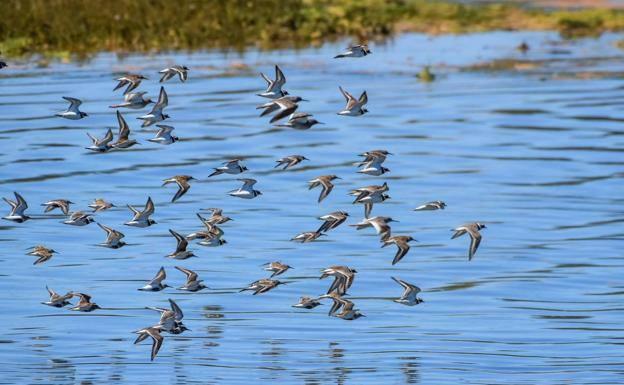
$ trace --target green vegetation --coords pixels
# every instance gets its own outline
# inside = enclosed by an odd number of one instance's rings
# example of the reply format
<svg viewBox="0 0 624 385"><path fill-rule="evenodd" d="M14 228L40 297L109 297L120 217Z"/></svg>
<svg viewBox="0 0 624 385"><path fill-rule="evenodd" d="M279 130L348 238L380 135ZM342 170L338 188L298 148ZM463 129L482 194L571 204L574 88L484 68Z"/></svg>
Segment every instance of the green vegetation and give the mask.
<svg viewBox="0 0 624 385"><path fill-rule="evenodd" d="M526 8L508 4L478 5L464 5L447 1L413 0L194 0L2 0L0 4L0 49L5 56L19 56L35 54L64 58L71 54L86 55L100 51L128 52L134 51L183 50L214 48L242 50L251 46L263 48L296 47L319 44L327 40L351 35L355 41L376 39L401 31L413 31L438 34L499 30L559 30L564 37L593 36L608 30L624 30L624 10L590 9L569 11Z"/></svg>

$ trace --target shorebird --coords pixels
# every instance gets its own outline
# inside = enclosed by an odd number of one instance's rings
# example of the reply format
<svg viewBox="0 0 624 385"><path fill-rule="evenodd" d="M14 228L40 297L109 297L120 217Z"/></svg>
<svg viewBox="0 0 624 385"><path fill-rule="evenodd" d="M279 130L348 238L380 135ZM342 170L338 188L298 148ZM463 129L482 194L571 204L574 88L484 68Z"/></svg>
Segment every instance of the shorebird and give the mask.
<svg viewBox="0 0 624 385"><path fill-rule="evenodd" d="M233 190L228 193L229 195L245 199L251 199L263 194L259 191L252 188L258 182L254 179L244 178L237 180L244 182L243 186L236 190Z"/></svg>
<svg viewBox="0 0 624 385"><path fill-rule="evenodd" d="M68 200L62 199L55 199L46 202L40 205L46 207L43 213L47 213L57 208L58 208L62 211L65 216L69 213L70 204L71 204L75 203Z"/></svg>
<svg viewBox="0 0 624 385"><path fill-rule="evenodd" d="M154 291L154 292L163 290L165 288L170 286L161 282L166 279L166 273L164 267L161 266L159 270L152 280L150 280L147 284L137 290L144 291Z"/></svg>
<svg viewBox="0 0 624 385"><path fill-rule="evenodd" d="M100 198L97 198L90 204L87 206L93 209L93 212L97 212L106 210L116 206L115 205Z"/></svg>
<svg viewBox="0 0 624 385"><path fill-rule="evenodd" d="M281 170L285 170L298 164L304 160L309 160L309 159L301 155L292 155L284 157L276 161L277 165L273 168L277 168L283 165L285 166Z"/></svg>
<svg viewBox="0 0 624 385"><path fill-rule="evenodd" d="M325 222L318 228L317 232L326 232L333 229L337 227L344 222L345 222L349 215L347 212L341 211L337 211L330 213L317 218Z"/></svg>
<svg viewBox="0 0 624 385"><path fill-rule="evenodd" d="M297 110L299 101L304 101L306 100L298 96L285 96L278 99L275 99L270 102L264 104L257 107L257 109L265 109L260 115L261 117L275 112L275 114L270 121L271 124L286 117L294 113Z"/></svg>
<svg viewBox="0 0 624 385"><path fill-rule="evenodd" d="M147 80L148 78L142 75L138 74L128 74L116 79L119 82L113 90L113 92L127 85L127 87L124 92L124 95L137 88L140 84L143 79Z"/></svg>
<svg viewBox="0 0 624 385"><path fill-rule="evenodd" d="M349 47L342 53L338 55L334 56L334 58L360 57L362 57L372 53L366 44L361 44L363 45L356 45Z"/></svg>
<svg viewBox="0 0 624 385"><path fill-rule="evenodd" d="M155 307L146 307L146 309L157 311L161 313L159 324L162 330L174 334L179 334L188 329L183 325L182 320L184 315L180 307L171 299L169 299L170 309Z"/></svg>
<svg viewBox="0 0 624 385"><path fill-rule="evenodd" d="M232 220L228 217L222 216L220 209L214 209L213 214L210 218L206 218L197 212L196 215L209 232L216 234L214 235L223 236L223 231L216 225ZM215 215L214 213L219 213Z"/></svg>
<svg viewBox="0 0 624 385"><path fill-rule="evenodd" d="M240 292L247 291L247 290L254 291L253 295L261 294L269 291L273 289L281 284L286 284L278 280L266 279L261 279L252 283L246 288L241 289Z"/></svg>
<svg viewBox="0 0 624 385"><path fill-rule="evenodd" d="M374 176L378 176L382 175L390 170L382 165L385 160L390 153L384 150L373 150L359 155L365 157L364 161L359 162L358 167L364 167L357 173L361 173Z"/></svg>
<svg viewBox="0 0 624 385"><path fill-rule="evenodd" d="M277 99L284 96L288 95L288 91L282 90L282 88L286 82L286 79L281 69L276 64L275 69L275 80L270 79L263 73L260 74L267 83L267 89L263 92L256 95L263 97L273 99Z"/></svg>
<svg viewBox="0 0 624 385"><path fill-rule="evenodd" d="M330 181L337 179L342 179L335 175L324 175L308 181L309 185L309 190L318 186L322 186L322 190L320 194L318 200L318 204L323 200L329 195L332 190L334 186Z"/></svg>
<svg viewBox="0 0 624 385"><path fill-rule="evenodd" d="M378 216L370 218L366 218L361 222L354 225L349 225L356 227L356 231L368 227L372 227L376 230L377 234L381 236L381 240L385 240L389 237L391 233L391 229L388 223L393 222L399 222L389 217Z"/></svg>
<svg viewBox="0 0 624 385"><path fill-rule="evenodd" d="M226 239L222 239L223 231L216 225L208 223L204 223L206 227L206 230L201 230L194 233L190 234L186 237L187 240L198 239L202 239L198 244L202 246L206 246L213 247L221 246L227 243Z"/></svg>
<svg viewBox="0 0 624 385"><path fill-rule="evenodd" d="M174 129L174 127L166 125L161 125L157 124L156 127L159 127L159 131L156 134L154 138L148 139L148 141L153 142L158 144L167 145L171 144L179 140L178 137L171 134Z"/></svg>
<svg viewBox="0 0 624 385"><path fill-rule="evenodd" d="M468 223L451 230L455 232L451 239L454 239L468 233L471 239L471 242L469 248L469 252L468 256L470 261L473 257L477 250L480 244L482 237L479 231L486 228L486 225L476 222L474 223Z"/></svg>
<svg viewBox="0 0 624 385"><path fill-rule="evenodd" d="M70 310L86 312L90 312L102 308L94 302L91 302L91 296L83 293L71 292L73 297L79 297L80 299L79 301L74 307L70 308Z"/></svg>
<svg viewBox="0 0 624 385"><path fill-rule="evenodd" d="M341 296L346 294L347 291L351 286L354 280L357 270L350 268L346 266L334 265L322 270L321 280L329 276L333 276L334 280L327 292L327 294L334 292Z"/></svg>
<svg viewBox="0 0 624 385"><path fill-rule="evenodd" d="M164 341L164 337L161 335L162 325L155 325L155 326L144 328L134 332L139 335L134 342L135 345L141 342L149 337L152 339L151 360L152 362L157 355Z"/></svg>
<svg viewBox="0 0 624 385"><path fill-rule="evenodd" d="M364 108L368 101L367 94L365 90L357 100L352 94L351 94L339 86L341 92L345 98L347 103L344 109L339 112L338 111L338 115L349 116L359 116L363 115L369 111Z"/></svg>
<svg viewBox="0 0 624 385"><path fill-rule="evenodd" d="M358 155L362 157L366 158L359 162L358 167L360 167L368 163L373 161L377 161L381 162L385 161L388 155L394 155L386 150L380 149L375 150L367 151Z"/></svg>
<svg viewBox="0 0 624 385"><path fill-rule="evenodd" d="M175 183L178 185L178 189L171 201L172 203L176 201L185 194L189 190L191 186L188 182L196 179L191 176L187 175L177 175L170 178L164 180L162 187L170 183Z"/></svg>
<svg viewBox="0 0 624 385"><path fill-rule="evenodd" d="M169 118L170 115L164 114L163 110L168 106L168 97L164 87L161 86L158 100L149 113L145 115L138 117L137 119L143 120L142 127L147 127L151 125L159 122Z"/></svg>
<svg viewBox="0 0 624 385"><path fill-rule="evenodd" d="M354 199L353 204L359 203L364 204L365 210L365 217L368 218L371 212L374 203L380 203L390 198L385 192L389 191L389 187L385 181L382 186L376 185L367 186L351 190L350 195L356 196L355 201Z"/></svg>
<svg viewBox="0 0 624 385"><path fill-rule="evenodd" d="M332 316L342 307L344 303L342 298L341 295L334 291L320 296L316 299L318 301L324 299L331 299L332 301L332 305L328 312L328 316Z"/></svg>
<svg viewBox="0 0 624 385"><path fill-rule="evenodd" d="M302 243L306 243L311 242L315 240L321 236L325 236L326 235L318 231L312 231L310 232L304 232L299 234L292 238L291 237L291 241L299 242Z"/></svg>
<svg viewBox="0 0 624 385"><path fill-rule="evenodd" d="M392 265L394 265L400 261L408 252L410 248L409 241L417 241L410 236L398 236L390 236L385 239L382 239L382 248L392 244L396 245L398 249L392 262Z"/></svg>
<svg viewBox="0 0 624 385"><path fill-rule="evenodd" d="M46 290L48 291L49 295L49 300L41 303L50 306L59 308L72 304L68 300L72 298L73 296L71 292L69 292L62 296L57 293L53 290L46 286Z"/></svg>
<svg viewBox="0 0 624 385"><path fill-rule="evenodd" d="M179 266L175 266L175 269L179 270L186 275L186 283L182 286L176 289L183 290L192 292L196 292L201 290L207 288L207 286L203 284L203 280L200 280L197 273L189 269L184 268Z"/></svg>
<svg viewBox="0 0 624 385"><path fill-rule="evenodd" d="M291 307L297 308L312 309L320 305L322 305L321 304L318 299L310 298L312 297L302 296L297 304L291 305Z"/></svg>
<svg viewBox="0 0 624 385"><path fill-rule="evenodd" d="M120 108L139 109L143 108L149 104L154 103L151 99L144 96L147 92L132 92L124 95L124 102L119 104L115 104L108 107L111 108Z"/></svg>
<svg viewBox="0 0 624 385"><path fill-rule="evenodd" d="M34 246L32 251L27 254L30 255L38 257L38 259L32 264L35 265L40 264L46 262L51 259L54 253L58 253L54 250L41 245Z"/></svg>
<svg viewBox="0 0 624 385"><path fill-rule="evenodd" d="M414 211L424 211L441 210L445 209L446 205L443 201L434 201L428 202L415 208Z"/></svg>
<svg viewBox="0 0 624 385"><path fill-rule="evenodd" d="M200 220L205 224L205 223L209 223L215 225L223 224L227 222L232 220L230 217L222 215L223 214L223 210L219 208L209 208L204 210L210 210L211 211L211 215L210 217L206 219L200 216Z"/></svg>
<svg viewBox="0 0 624 385"><path fill-rule="evenodd" d="M277 125L279 127L284 127L291 128L299 130L306 130L317 124L325 124L313 118L312 119L312 114L299 112L291 114L287 122L286 123Z"/></svg>
<svg viewBox="0 0 624 385"><path fill-rule="evenodd" d="M79 120L89 115L79 110L79 106L83 103L81 100L76 98L63 96L62 98L69 102L70 104L68 108L65 111L57 113L54 115L64 118L72 120Z"/></svg>
<svg viewBox="0 0 624 385"><path fill-rule="evenodd" d="M366 317L359 310L354 308L354 303L350 301L343 298L341 303L343 303L341 312L334 314L335 317L340 318L344 320L353 320L357 319L361 317Z"/></svg>
<svg viewBox="0 0 624 385"><path fill-rule="evenodd" d="M132 139L129 139L130 131L129 126L118 109L116 112L119 128L118 134L117 141L111 144L111 147L123 149L131 147L136 144L140 144L136 140Z"/></svg>
<svg viewBox="0 0 624 385"><path fill-rule="evenodd" d="M14 191L15 201L3 197L3 199L11 208L9 215L3 217L3 219L8 220L19 223L21 223L31 218L27 215L23 213L28 207L27 203L23 197L18 193Z"/></svg>
<svg viewBox="0 0 624 385"><path fill-rule="evenodd" d="M263 266L267 266L263 270L272 272L271 279L275 276L283 274L285 272L292 267L286 264L284 264L278 261L274 262L272 262L264 264Z"/></svg>
<svg viewBox="0 0 624 385"><path fill-rule="evenodd" d="M178 65L174 65L164 69L158 72L163 74L159 82L161 83L166 81L177 75L182 83L183 82L187 81L189 68L185 66Z"/></svg>
<svg viewBox="0 0 624 385"><path fill-rule="evenodd" d="M177 242L176 250L172 253L166 256L168 258L182 260L195 256L192 251L187 251L188 242L183 236L169 228L169 231L175 238Z"/></svg>
<svg viewBox="0 0 624 385"><path fill-rule="evenodd" d="M221 163L224 165L213 169L215 171L208 176L211 177L216 175L220 175L225 173L234 175L242 173L248 169L244 166L239 163L243 160L241 159L232 159Z"/></svg>
<svg viewBox="0 0 624 385"><path fill-rule="evenodd" d="M154 213L155 209L153 202L149 196L143 211L139 211L130 205L126 205L133 213L133 218L128 222L123 223L129 226L144 228L157 223L149 217Z"/></svg>
<svg viewBox="0 0 624 385"><path fill-rule="evenodd" d="M400 298L392 300L395 302L405 305L409 306L413 306L418 304L424 302L422 299L417 297L418 293L420 293L421 289L414 285L400 279L393 277L391 277L393 280L403 287L404 290Z"/></svg>
<svg viewBox="0 0 624 385"><path fill-rule="evenodd" d="M115 249L123 247L126 243L121 239L126 236L120 232L102 224L98 222L98 226L103 229L107 233L107 237L104 243L100 243L99 246Z"/></svg>
<svg viewBox="0 0 624 385"><path fill-rule="evenodd" d="M87 132L87 136L92 140L92 145L88 147L84 147L87 149L96 152L105 152L109 151L112 147L110 143L113 139L113 134L111 129L109 128L103 138L99 139L95 137L88 133Z"/></svg>
<svg viewBox="0 0 624 385"><path fill-rule="evenodd" d="M83 211L74 211L70 216L68 220L63 221L64 224L76 226L85 226L91 223L95 222L95 221L91 215L92 214L81 212Z"/></svg>

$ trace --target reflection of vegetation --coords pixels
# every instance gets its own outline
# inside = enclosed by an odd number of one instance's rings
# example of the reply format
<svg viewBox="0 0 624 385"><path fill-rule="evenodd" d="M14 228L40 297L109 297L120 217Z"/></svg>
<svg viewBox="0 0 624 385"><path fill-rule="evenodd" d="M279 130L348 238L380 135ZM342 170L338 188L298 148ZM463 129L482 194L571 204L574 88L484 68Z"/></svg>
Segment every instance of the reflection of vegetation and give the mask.
<svg viewBox="0 0 624 385"><path fill-rule="evenodd" d="M548 29L557 30L567 37L595 35L607 30L619 30L624 28L624 11L603 9L577 10L573 11L528 9L508 4L468 5L442 1L420 0L189 0L89 0L1 0L0 5L0 48L6 55L17 56L36 52L53 53L63 58L68 53L89 53L103 50L118 51L144 51L168 49L229 48L242 49L249 46L268 48L317 44L325 40L345 36L354 36L357 41L371 39L390 34L395 31L415 31L431 33L451 33L506 29Z"/></svg>

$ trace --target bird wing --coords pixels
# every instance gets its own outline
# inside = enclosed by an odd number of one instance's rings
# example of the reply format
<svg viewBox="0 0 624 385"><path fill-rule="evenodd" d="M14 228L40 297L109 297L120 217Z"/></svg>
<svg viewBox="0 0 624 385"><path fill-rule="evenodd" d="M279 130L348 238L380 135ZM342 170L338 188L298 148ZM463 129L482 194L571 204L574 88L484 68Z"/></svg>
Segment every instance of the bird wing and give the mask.
<svg viewBox="0 0 624 385"><path fill-rule="evenodd" d="M320 195L319 196L318 201L319 203L328 196L333 189L334 185L329 180L321 179L320 182L323 188Z"/></svg>
<svg viewBox="0 0 624 385"><path fill-rule="evenodd" d="M189 283L197 280L198 279L198 275L197 273L193 271L179 266L175 266L175 268L185 274L187 278L187 283Z"/></svg>
<svg viewBox="0 0 624 385"><path fill-rule="evenodd" d="M159 285L165 278L166 280L166 273L164 267L161 267L155 276L148 284L151 285Z"/></svg>
<svg viewBox="0 0 624 385"><path fill-rule="evenodd" d="M270 121L271 124L290 115L296 111L298 107L298 104L285 99L281 100L274 102L280 107L279 110L273 117Z"/></svg>
<svg viewBox="0 0 624 385"><path fill-rule="evenodd" d="M468 232L471 238L471 241L469 251L469 260L471 260L478 248L481 241L482 237L478 230L475 230L471 228L468 228Z"/></svg>
<svg viewBox="0 0 624 385"><path fill-rule="evenodd" d="M169 229L169 232L176 238L177 242L176 252L186 251L186 247L188 246L188 243L184 237L178 233L171 229Z"/></svg>
<svg viewBox="0 0 624 385"><path fill-rule="evenodd" d="M275 69L275 74L276 78L274 84L275 87L281 88L286 82L286 78L283 73L281 69L276 64Z"/></svg>
<svg viewBox="0 0 624 385"><path fill-rule="evenodd" d="M170 302L171 309L174 313L175 317L175 320L180 321L183 319L184 315L181 309L177 304L176 302L175 302L171 299L169 299L169 304Z"/></svg>
<svg viewBox="0 0 624 385"><path fill-rule="evenodd" d="M409 244L407 242L399 241L395 241L396 246L397 245L398 249L396 254L393 260L392 265L394 265L397 263L406 255L410 248Z"/></svg>
<svg viewBox="0 0 624 385"><path fill-rule="evenodd" d="M118 139L118 141L124 141L128 140L130 132L130 129L126 121L123 117L119 110L117 110L117 118L119 126Z"/></svg>

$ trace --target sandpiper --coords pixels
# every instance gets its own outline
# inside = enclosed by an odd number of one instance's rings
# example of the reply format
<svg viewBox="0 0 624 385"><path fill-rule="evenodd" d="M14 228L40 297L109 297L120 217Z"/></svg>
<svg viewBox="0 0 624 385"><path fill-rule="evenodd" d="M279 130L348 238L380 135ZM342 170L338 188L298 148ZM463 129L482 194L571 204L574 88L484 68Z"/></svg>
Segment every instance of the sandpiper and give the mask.
<svg viewBox="0 0 624 385"><path fill-rule="evenodd" d="M385 181L382 186L376 185L367 186L351 190L350 194L356 196L355 201L354 199L353 204L359 203L364 204L365 210L365 217L368 218L371 212L374 203L380 203L390 198L385 192L386 192L390 189Z"/></svg>
<svg viewBox="0 0 624 385"><path fill-rule="evenodd" d="M410 236L403 236L399 235L397 236L391 236L381 240L382 244L382 248L392 244L396 245L398 249L392 262L392 265L394 265L400 261L408 252L410 248L409 241L417 241Z"/></svg>
<svg viewBox="0 0 624 385"><path fill-rule="evenodd" d="M158 353L164 341L164 337L161 335L162 325L155 325L155 326L144 328L134 332L139 335L133 344L137 344L142 341L149 337L152 339L151 360L152 362Z"/></svg>
<svg viewBox="0 0 624 385"><path fill-rule="evenodd" d="M357 173L361 173L374 176L379 176L384 174L390 170L382 165L386 158L390 153L384 150L373 150L359 155L365 157L364 161L359 162L358 167L364 167Z"/></svg>
<svg viewBox="0 0 624 385"><path fill-rule="evenodd" d="M479 231L486 228L486 225L476 222L474 223L468 223L451 230L455 232L451 239L454 239L468 233L471 239L468 256L470 261L473 257L477 250L480 244L482 237Z"/></svg>
<svg viewBox="0 0 624 385"><path fill-rule="evenodd" d="M266 279L261 279L252 283L246 288L241 289L240 292L249 290L254 291L253 295L261 294L269 291L273 289L281 284L286 284L278 280Z"/></svg>
<svg viewBox="0 0 624 385"><path fill-rule="evenodd" d="M72 120L79 120L89 115L79 110L79 106L83 103L81 100L76 98L63 96L63 100L64 99L70 103L69 107L65 111L57 113L54 115L64 118Z"/></svg>
<svg viewBox="0 0 624 385"><path fill-rule="evenodd" d="M183 236L171 229L169 231L175 238L177 242L176 250L172 253L166 256L168 258L182 260L195 256L192 251L187 251L188 242Z"/></svg>
<svg viewBox="0 0 624 385"><path fill-rule="evenodd" d="M209 208L204 210L210 210L211 211L211 215L208 219L200 218L204 224L206 222L216 225L227 223L226 222L233 220L229 217L223 215L223 210L219 208Z"/></svg>
<svg viewBox="0 0 624 385"><path fill-rule="evenodd" d="M92 140L92 145L85 148L95 152L105 152L109 151L112 147L110 143L113 139L113 134L111 129L109 128L103 138L99 139L93 136L89 133L86 134Z"/></svg>
<svg viewBox="0 0 624 385"><path fill-rule="evenodd" d="M317 218L325 222L318 228L317 232L326 232L333 229L337 227L344 222L345 222L349 215L347 212L341 211L337 211L330 213Z"/></svg>
<svg viewBox="0 0 624 385"><path fill-rule="evenodd" d="M275 276L283 274L285 272L292 267L279 261L274 261L276 262L272 262L264 264L263 266L265 266L264 270L272 272L271 279Z"/></svg>
<svg viewBox="0 0 624 385"><path fill-rule="evenodd" d="M446 205L446 203L442 201L439 200L435 201L428 202L415 208L414 211L424 211L441 210L445 209Z"/></svg>
<svg viewBox="0 0 624 385"><path fill-rule="evenodd" d="M169 299L170 309L155 307L147 307L147 309L153 310L157 311L161 313L159 324L161 326L161 330L174 334L179 334L185 330L189 330L183 325L182 320L184 315L180 307L171 299Z"/></svg>
<svg viewBox="0 0 624 385"><path fill-rule="evenodd" d="M180 271L186 275L186 283L182 286L176 289L183 290L192 292L196 292L201 290L207 288L207 286L203 284L203 280L200 280L197 273L189 269L184 268L179 266L175 266L176 269Z"/></svg>
<svg viewBox="0 0 624 385"><path fill-rule="evenodd" d="M200 213L196 213L196 215L208 231L218 236L223 236L223 231L216 225L227 222L230 218L222 216L220 209L214 209L213 215L209 218L203 217ZM216 212L220 213L215 216L214 213ZM198 236L193 238L199 238Z"/></svg>
<svg viewBox="0 0 624 385"><path fill-rule="evenodd" d="M321 305L320 301L317 299L306 296L302 296L304 297L301 297L298 303L290 306L296 308L312 309L320 305Z"/></svg>
<svg viewBox="0 0 624 385"><path fill-rule="evenodd" d="M174 127L166 125L161 125L157 124L156 127L159 127L159 131L156 134L154 138L148 139L148 141L155 143L164 145L168 145L173 143L179 140L179 138L171 134L174 129Z"/></svg>
<svg viewBox="0 0 624 385"><path fill-rule="evenodd" d="M157 223L149 217L154 213L155 209L153 202L149 196L143 211L139 211L130 205L126 205L133 213L133 218L128 222L123 223L129 226L144 228Z"/></svg>
<svg viewBox="0 0 624 385"><path fill-rule="evenodd" d="M196 179L191 176L187 175L177 175L170 178L164 180L162 187L170 183L175 183L178 185L178 189L171 201L172 203L176 201L185 194L189 190L191 186L188 182Z"/></svg>
<svg viewBox="0 0 624 385"><path fill-rule="evenodd" d="M236 190L233 190L228 193L229 195L245 199L251 199L263 194L259 191L252 188L258 182L254 179L244 178L238 180L244 182L243 186Z"/></svg>
<svg viewBox="0 0 624 385"><path fill-rule="evenodd" d="M304 156L300 155L291 155L289 156L283 157L276 161L277 165L273 168L277 168L283 165L285 166L281 170L285 170L298 164L304 160L310 160Z"/></svg>
<svg viewBox="0 0 624 385"><path fill-rule="evenodd" d="M214 172L209 175L209 177L225 173L234 175L242 173L248 170L246 166L239 164L243 159L232 159L222 163L224 166L214 168Z"/></svg>
<svg viewBox="0 0 624 385"><path fill-rule="evenodd" d="M206 222L204 222L205 227L206 225L206 230L201 230L194 233L189 234L186 238L187 240L198 239L202 239L198 244L202 246L214 247L221 246L228 242L222 238L223 232L217 225Z"/></svg>
<svg viewBox="0 0 624 385"><path fill-rule="evenodd" d="M46 290L48 291L49 295L49 300L41 303L50 306L60 308L72 304L68 300L72 298L73 296L71 292L69 292L62 296L57 293L53 290L46 286Z"/></svg>
<svg viewBox="0 0 624 385"><path fill-rule="evenodd" d="M282 90L282 88L286 82L286 79L281 69L276 64L275 69L275 80L270 79L263 73L260 74L267 83L267 89L262 93L256 95L258 96L273 99L277 99L286 95L288 95L288 91Z"/></svg>
<svg viewBox="0 0 624 385"><path fill-rule="evenodd" d="M149 113L145 115L138 117L137 119L143 120L142 127L147 127L151 125L159 122L169 118L170 115L164 114L163 110L168 106L168 97L164 87L161 87L158 100Z"/></svg>
<svg viewBox="0 0 624 385"><path fill-rule="evenodd" d="M30 255L38 257L38 259L32 264L35 265L40 264L46 262L51 259L54 253L58 253L54 250L41 245L34 246L32 251L27 254Z"/></svg>
<svg viewBox="0 0 624 385"><path fill-rule="evenodd" d="M342 179L338 176L331 174L333 175L324 175L308 181L309 185L309 190L318 186L322 186L322 190L320 194L318 200L318 204L323 200L329 195L332 190L334 186L330 181L337 179Z"/></svg>
<svg viewBox="0 0 624 385"><path fill-rule="evenodd" d="M324 299L331 299L332 301L332 305L329 310L328 312L328 316L332 316L342 307L344 303L342 298L341 295L334 291L320 296L316 299L318 301Z"/></svg>
<svg viewBox="0 0 624 385"><path fill-rule="evenodd" d="M116 206L112 203L108 202L101 198L97 198L90 204L87 206L93 209L93 212L97 212L106 210Z"/></svg>
<svg viewBox="0 0 624 385"><path fill-rule="evenodd" d="M85 226L91 223L95 222L91 214L80 211L74 211L70 216L68 220L63 221L64 224L76 226Z"/></svg>
<svg viewBox="0 0 624 385"><path fill-rule="evenodd" d="M80 299L79 301L74 307L70 308L70 310L86 312L90 312L102 308L94 302L91 302L91 296L83 293L72 292L72 297L79 297Z"/></svg>
<svg viewBox="0 0 624 385"><path fill-rule="evenodd" d="M104 243L100 243L99 246L107 247L108 248L117 249L122 247L127 244L121 240L126 236L120 232L102 224L98 222L98 226L103 229L107 233L107 237Z"/></svg>
<svg viewBox="0 0 624 385"><path fill-rule="evenodd" d="M270 121L271 124L286 117L294 113L297 110L299 101L304 101L306 100L298 96L285 96L278 99L275 99L270 102L264 104L257 107L257 109L265 109L260 115L261 117L275 112L275 114Z"/></svg>
<svg viewBox="0 0 624 385"><path fill-rule="evenodd" d="M180 81L185 82L188 78L188 74L189 68L185 66L179 65L173 65L162 70L158 72L163 74L159 82L161 83L166 81L170 79L176 75L178 75Z"/></svg>
<svg viewBox="0 0 624 385"><path fill-rule="evenodd" d="M136 144L140 144L134 139L129 139L130 131L129 126L118 109L116 112L119 128L118 134L117 141L111 144L111 147L121 149L129 148Z"/></svg>
<svg viewBox="0 0 624 385"><path fill-rule="evenodd" d="M69 213L70 204L74 203L70 201L65 199L54 199L41 204L41 205L46 207L44 211L46 213L47 213L57 208L58 208L62 211L65 216Z"/></svg>
<svg viewBox="0 0 624 385"><path fill-rule="evenodd" d="M335 317L340 318L344 320L353 320L357 319L361 317L366 317L359 310L354 308L354 303L350 301L343 298L341 303L343 303L341 312L334 314Z"/></svg>
<svg viewBox="0 0 624 385"><path fill-rule="evenodd" d="M362 44L360 45L356 45L349 47L342 53L335 56L333 57L336 58L352 58L362 57L372 53L366 44Z"/></svg>
<svg viewBox="0 0 624 385"><path fill-rule="evenodd" d="M321 236L325 236L326 235L318 231L311 231L309 232L304 232L299 234L292 238L291 237L291 241L299 242L302 243L306 243L311 242L317 239Z"/></svg>
<svg viewBox="0 0 624 385"><path fill-rule="evenodd" d="M334 292L341 296L346 294L347 291L351 286L354 280L357 270L351 268L347 266L335 265L322 270L321 280L329 276L333 276L334 280L327 292L328 294Z"/></svg>
<svg viewBox="0 0 624 385"><path fill-rule="evenodd" d="M400 279L393 277L391 277L393 280L403 287L404 290L400 298L392 300L395 302L405 305L409 306L413 306L418 304L424 302L422 299L417 297L418 293L420 293L421 289L414 285Z"/></svg>
<svg viewBox="0 0 624 385"><path fill-rule="evenodd" d="M165 288L170 286L161 282L166 279L166 273L164 267L161 267L155 276L147 284L137 290L144 291L154 291L154 292L163 290Z"/></svg>
<svg viewBox="0 0 624 385"><path fill-rule="evenodd" d="M317 124L325 124L313 118L312 119L312 114L299 112L291 114L287 122L276 126L281 127L286 127L295 129L300 130L306 130Z"/></svg>
<svg viewBox="0 0 624 385"><path fill-rule="evenodd" d="M362 221L354 225L349 226L354 226L358 230L369 227L372 227L376 230L377 234L381 236L381 240L385 240L389 237L391 233L391 229L388 223L393 222L399 222L389 217L378 216L370 218L366 218Z"/></svg>
<svg viewBox="0 0 624 385"><path fill-rule="evenodd" d="M345 98L347 103L344 109L339 112L338 111L338 115L349 116L359 116L363 115L369 111L364 108L368 101L367 94L365 90L357 100L352 94L351 94L339 86L341 92Z"/></svg>
<svg viewBox="0 0 624 385"><path fill-rule="evenodd" d="M11 208L9 215L3 217L3 219L8 220L19 223L21 223L31 218L27 215L23 213L28 207L27 203L23 197L18 193L14 191L15 201L3 197L3 199Z"/></svg>
<svg viewBox="0 0 624 385"><path fill-rule="evenodd" d="M124 92L124 94L128 94L131 91L137 88L140 84L143 79L147 80L148 78L142 75L138 74L128 74L116 79L119 82L113 90L113 92L127 85L127 87Z"/></svg>
<svg viewBox="0 0 624 385"><path fill-rule="evenodd" d="M119 104L115 104L108 107L111 108L120 108L139 109L143 108L149 104L154 103L151 99L144 96L147 92L132 92L124 95L124 102Z"/></svg>

